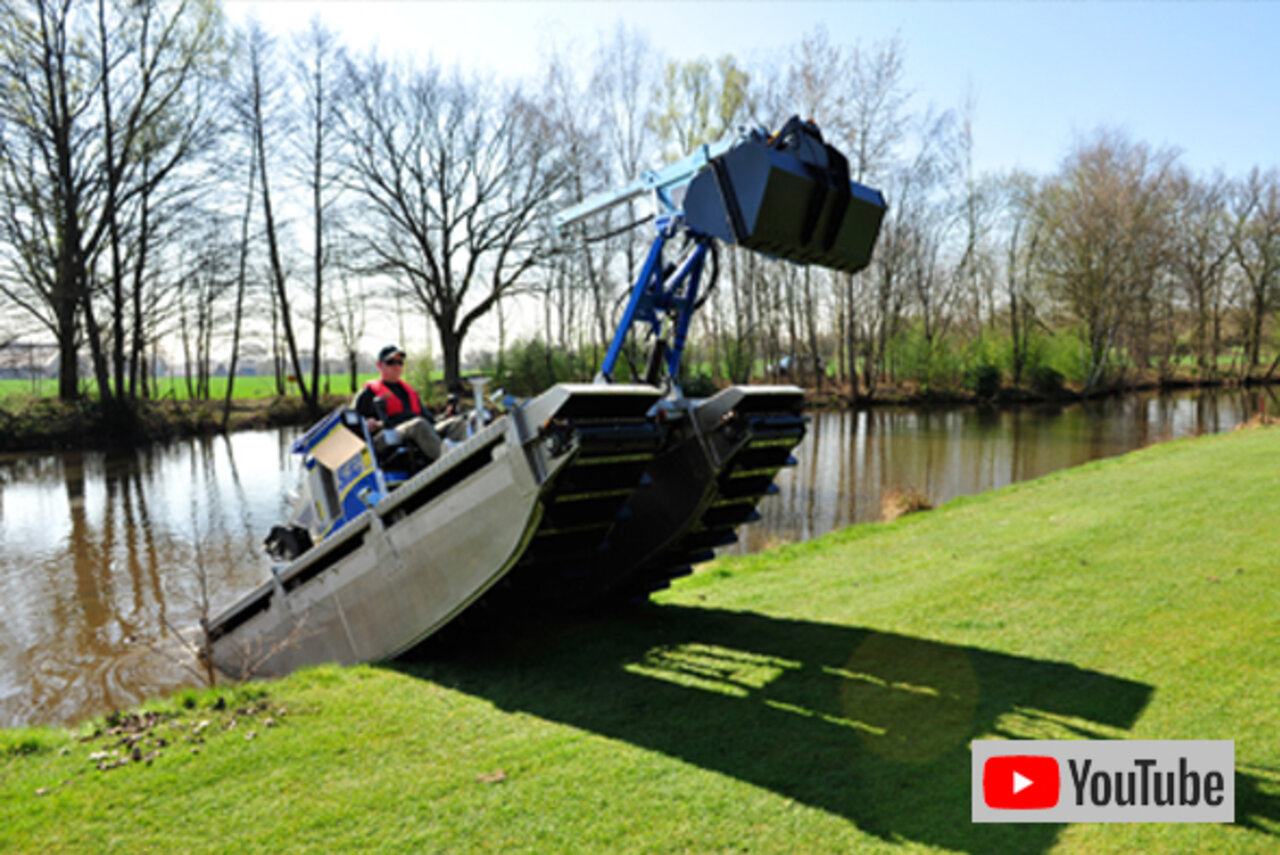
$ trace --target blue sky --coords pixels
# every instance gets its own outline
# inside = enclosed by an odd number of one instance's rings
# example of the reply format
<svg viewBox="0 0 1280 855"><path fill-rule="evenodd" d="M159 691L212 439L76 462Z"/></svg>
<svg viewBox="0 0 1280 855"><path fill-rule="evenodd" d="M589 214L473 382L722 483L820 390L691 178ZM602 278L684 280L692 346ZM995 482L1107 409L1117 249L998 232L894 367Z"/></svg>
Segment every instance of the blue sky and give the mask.
<svg viewBox="0 0 1280 855"><path fill-rule="evenodd" d="M873 42L899 34L906 48L906 69L919 106L958 107L970 90L975 98L976 165L983 171L1020 167L1044 173L1056 167L1075 137L1102 125L1125 128L1135 138L1181 149L1185 163L1202 172L1218 168L1240 175L1254 165L1277 166L1280 122L1280 3L1102 2L1037 3L716 2L681 3L499 2L231 2L226 3L230 18L240 22L252 10L269 30L284 32L317 14L353 48L372 46L404 56L430 54L443 63L531 79L550 45L586 50L619 20L638 26L670 58L685 59L731 52L746 60L790 45L821 23L835 42Z"/></svg>

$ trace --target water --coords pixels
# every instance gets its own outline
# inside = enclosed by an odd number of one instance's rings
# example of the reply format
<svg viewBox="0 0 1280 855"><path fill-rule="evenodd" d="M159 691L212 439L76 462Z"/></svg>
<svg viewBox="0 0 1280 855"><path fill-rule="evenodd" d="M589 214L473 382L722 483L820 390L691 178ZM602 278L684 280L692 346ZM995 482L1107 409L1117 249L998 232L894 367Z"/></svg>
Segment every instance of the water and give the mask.
<svg viewBox="0 0 1280 855"><path fill-rule="evenodd" d="M0 458L0 725L74 721L199 681L177 635L198 623L204 587L215 611L264 578L268 565L258 546L267 530L284 516L297 471L287 447L300 431L289 429L187 441L121 454L81 452ZM802 540L851 523L879 519L885 489L917 488L937 503L1172 438L1228 430L1256 412L1260 395L1269 395L1269 410L1280 410L1274 392L1212 391L1161 396L1137 395L1087 404L996 409L972 407L941 409L881 408L869 411L815 413L808 435L795 454L801 463L779 476L780 494L764 501L761 522L747 528L736 551L754 551L776 543Z"/></svg>
<svg viewBox="0 0 1280 855"><path fill-rule="evenodd" d="M122 454L94 452L10 457L0 462L0 596L4 616L0 631L0 725L71 721L136 702L152 694L197 682L175 631L190 631L201 615L200 567L205 568L210 598L217 607L262 580L267 565L257 546L268 528L286 512L286 492L296 477L282 474L292 465L287 445L298 431L264 431L188 441Z"/></svg>
<svg viewBox="0 0 1280 855"><path fill-rule="evenodd" d="M1276 390L1202 390L1169 394L1141 393L1084 403L997 408L966 406L924 409L901 407L813 414L809 433L795 454L799 465L782 472L776 481L781 492L760 505L761 521L742 532L742 541L729 552L752 552L781 543L804 540L845 525L882 519L881 500L886 490L919 490L935 505L957 496L977 493L1174 438L1229 430L1256 414L1263 396L1271 413L1280 411Z"/></svg>

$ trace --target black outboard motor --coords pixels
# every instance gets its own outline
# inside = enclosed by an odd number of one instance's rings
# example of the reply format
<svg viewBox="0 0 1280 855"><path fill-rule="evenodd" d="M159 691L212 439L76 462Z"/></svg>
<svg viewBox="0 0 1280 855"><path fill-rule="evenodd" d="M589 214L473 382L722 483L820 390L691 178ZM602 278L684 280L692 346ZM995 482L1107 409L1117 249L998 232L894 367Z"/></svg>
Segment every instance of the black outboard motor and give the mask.
<svg viewBox="0 0 1280 855"><path fill-rule="evenodd" d="M309 532L304 528L295 525L273 526L264 542L264 546L268 554L277 561L291 561L313 547L313 542Z"/></svg>
<svg viewBox="0 0 1280 855"><path fill-rule="evenodd" d="M683 201L685 221L691 230L783 259L853 273L868 265L886 206L882 193L850 180L847 159L825 141L815 124L793 117L771 138L758 132L715 159L692 180Z"/></svg>

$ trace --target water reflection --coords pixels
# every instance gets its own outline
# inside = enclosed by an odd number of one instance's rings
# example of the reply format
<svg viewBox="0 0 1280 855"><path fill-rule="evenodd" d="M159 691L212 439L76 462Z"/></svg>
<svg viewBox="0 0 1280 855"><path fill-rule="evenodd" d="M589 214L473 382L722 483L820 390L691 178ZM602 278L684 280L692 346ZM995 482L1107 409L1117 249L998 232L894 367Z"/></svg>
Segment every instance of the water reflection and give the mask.
<svg viewBox="0 0 1280 855"><path fill-rule="evenodd" d="M762 520L742 532L742 541L729 552L753 552L779 543L803 540L849 524L881 519L881 499L886 490L913 488L926 494L935 505L960 495L976 493L1173 438L1228 430L1257 412L1264 395L1273 413L1280 411L1274 390L1210 390L1167 395L1141 394L1068 405L1048 404L1013 408L969 407L919 409L903 407L813 414L809 432L796 453L800 465L781 473L778 483L781 492L761 505Z"/></svg>
<svg viewBox="0 0 1280 855"><path fill-rule="evenodd" d="M0 724L71 720L126 704L189 682L187 670L152 647L167 647L165 623L188 627L199 619L199 565L207 567L215 598L224 603L261 578L265 568L257 548L265 521L278 519L285 510L282 469L293 433L271 431L192 441L119 454L77 452L0 460L0 589L5 615L0 628Z"/></svg>
<svg viewBox="0 0 1280 855"><path fill-rule="evenodd" d="M266 531L286 513L286 492L297 481L288 447L299 431L285 429L194 440L119 454L75 453L0 458L0 565L0 724L74 721L192 681L187 670L152 648L176 646L166 641L165 623L184 628L199 620L199 566L207 569L214 608L224 606L263 577L267 564L257 547ZM915 486L936 503L1171 438L1229 429L1258 410L1260 392L1235 391L1165 396L1141 395L1086 404L999 409L964 407L941 410L895 408L814 414L810 432L796 454L800 463L779 478L780 493L761 505L762 521L745 529L738 551L753 551L778 542L802 540L851 523L878 519L883 490ZM1269 408L1280 413L1280 404L1271 393Z"/></svg>

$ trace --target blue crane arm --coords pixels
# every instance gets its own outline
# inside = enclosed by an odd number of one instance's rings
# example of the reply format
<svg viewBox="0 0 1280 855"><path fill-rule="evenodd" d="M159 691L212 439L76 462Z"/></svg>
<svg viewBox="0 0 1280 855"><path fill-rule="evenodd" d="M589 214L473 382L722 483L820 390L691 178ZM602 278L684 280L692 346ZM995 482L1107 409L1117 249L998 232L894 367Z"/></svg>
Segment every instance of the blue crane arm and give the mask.
<svg viewBox="0 0 1280 855"><path fill-rule="evenodd" d="M678 213L679 209L670 196L671 191L688 184L715 158L727 153L740 138L736 134L714 142L701 145L694 152L680 160L655 170L648 170L638 178L619 188L600 192L556 214L552 219L557 230L562 230L617 205L625 203L652 192L663 209L654 213Z"/></svg>
<svg viewBox="0 0 1280 855"><path fill-rule="evenodd" d="M553 224L561 231L593 215L651 192L654 198L656 238L635 284L596 381L610 383L632 325L648 325L655 342L646 381L658 382L657 374L665 368L666 382L675 389L690 320L703 298L699 282L711 247L711 270L715 272L715 239L778 258L855 274L869 263L886 205L880 192L850 180L847 159L836 148L825 142L815 124L792 116L774 135L760 128L702 146L683 159L644 174L620 188L599 193L555 215ZM665 244L682 232L693 244L681 265L666 265L661 258ZM677 205L671 191L686 188Z"/></svg>

